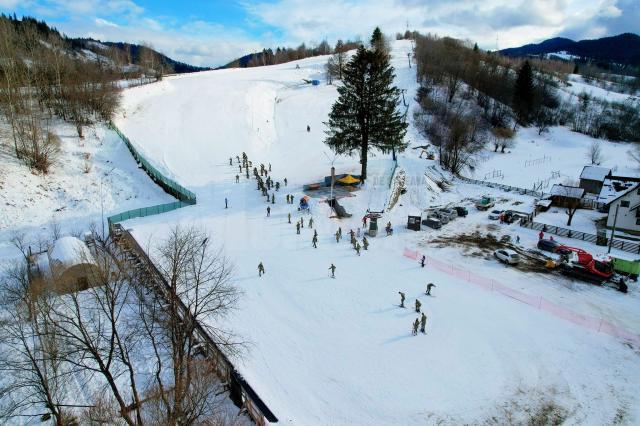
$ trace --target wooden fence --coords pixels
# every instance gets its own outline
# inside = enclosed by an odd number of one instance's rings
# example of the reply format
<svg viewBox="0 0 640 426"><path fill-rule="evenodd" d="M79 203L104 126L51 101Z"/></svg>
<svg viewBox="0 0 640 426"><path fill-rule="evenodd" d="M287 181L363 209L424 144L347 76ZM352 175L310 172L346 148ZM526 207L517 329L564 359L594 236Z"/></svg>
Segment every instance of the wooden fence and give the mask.
<svg viewBox="0 0 640 426"><path fill-rule="evenodd" d="M215 342L203 326L194 319L196 338L203 348L203 353L213 364L220 379L227 384L230 392L230 397L236 405L244 408L257 425L263 426L269 423L275 423L279 421L253 389L236 369L228 358L218 347ZM154 291L168 303L170 298L170 286L145 252L132 235L119 224L114 224L110 229L111 236L125 253L134 257L139 272L144 275L149 286ZM182 300L178 299L179 309L184 317L193 316Z"/></svg>
<svg viewBox="0 0 640 426"><path fill-rule="evenodd" d="M520 226L553 234L569 238L585 241L606 247L610 242L608 238L604 236L599 236L592 234L551 225L532 221L520 222ZM612 244L612 248L614 248L631 253L640 254L640 244L614 238Z"/></svg>

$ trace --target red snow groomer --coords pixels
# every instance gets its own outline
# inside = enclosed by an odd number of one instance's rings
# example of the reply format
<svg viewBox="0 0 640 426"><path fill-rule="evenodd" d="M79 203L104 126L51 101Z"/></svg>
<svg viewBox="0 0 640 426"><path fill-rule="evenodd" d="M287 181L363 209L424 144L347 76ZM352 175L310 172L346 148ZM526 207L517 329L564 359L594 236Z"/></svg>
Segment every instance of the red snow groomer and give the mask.
<svg viewBox="0 0 640 426"><path fill-rule="evenodd" d="M613 263L609 260L602 260L596 259L589 253L582 249L566 246L559 246L556 252L561 253L562 261L560 267L563 274L598 284L602 284L613 277L614 273L613 268Z"/></svg>

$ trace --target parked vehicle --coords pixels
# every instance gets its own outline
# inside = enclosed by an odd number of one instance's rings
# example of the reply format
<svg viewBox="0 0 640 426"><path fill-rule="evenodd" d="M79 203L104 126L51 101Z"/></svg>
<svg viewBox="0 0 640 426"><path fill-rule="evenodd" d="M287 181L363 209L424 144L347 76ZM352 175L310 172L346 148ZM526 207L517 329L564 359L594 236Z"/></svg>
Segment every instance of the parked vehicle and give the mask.
<svg viewBox="0 0 640 426"><path fill-rule="evenodd" d="M491 197L485 196L478 200L475 204L475 205L478 210L485 211L489 209L495 205L495 203Z"/></svg>
<svg viewBox="0 0 640 426"><path fill-rule="evenodd" d="M561 246L556 250L568 250L569 254L563 254L564 261L561 266L563 274L574 276L590 282L601 283L609 279L614 275L613 264L610 260L600 260L596 259L589 253L584 250L577 248L565 246Z"/></svg>
<svg viewBox="0 0 640 426"><path fill-rule="evenodd" d="M540 239L537 244L537 248L541 250L556 253L557 248L563 245L558 242L553 240L545 239Z"/></svg>
<svg viewBox="0 0 640 426"><path fill-rule="evenodd" d="M494 256L500 261L507 264L514 265L520 263L520 257L518 253L512 250L508 249L499 249L494 251Z"/></svg>
<svg viewBox="0 0 640 426"><path fill-rule="evenodd" d="M428 227L435 229L439 229L442 227L442 223L438 218L432 217L426 217L428 218L422 220L422 224Z"/></svg>
<svg viewBox="0 0 640 426"><path fill-rule="evenodd" d="M465 217L468 215L468 211L465 207L459 206L454 207L459 217Z"/></svg>
<svg viewBox="0 0 640 426"><path fill-rule="evenodd" d="M494 210L490 212L488 217L489 217L490 220L498 220L503 212L499 210Z"/></svg>
<svg viewBox="0 0 640 426"><path fill-rule="evenodd" d="M448 216L450 220L452 220L458 217L458 216L457 212L453 209L445 208L439 210L443 215L447 215Z"/></svg>
<svg viewBox="0 0 640 426"><path fill-rule="evenodd" d="M432 210L427 212L429 216L430 217L438 219L440 221L442 225L446 225L450 220L449 215L443 213L442 211L438 210Z"/></svg>

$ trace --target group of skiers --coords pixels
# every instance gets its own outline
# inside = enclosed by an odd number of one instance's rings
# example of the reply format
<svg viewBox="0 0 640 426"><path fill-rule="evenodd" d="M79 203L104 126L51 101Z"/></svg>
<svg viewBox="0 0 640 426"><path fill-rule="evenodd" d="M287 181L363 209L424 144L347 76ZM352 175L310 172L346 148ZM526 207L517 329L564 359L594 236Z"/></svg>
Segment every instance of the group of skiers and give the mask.
<svg viewBox="0 0 640 426"><path fill-rule="evenodd" d="M426 335L426 323L427 317L425 313L421 311L422 304L419 299L416 298L414 306L415 312L421 314L421 316L415 319L412 325L412 335L417 335L418 331L418 327L420 326L420 332ZM404 292L399 291L400 299L400 307L405 309L405 303L406 297ZM436 287L436 285L432 283L428 283L425 295L431 295L431 291L433 287Z"/></svg>

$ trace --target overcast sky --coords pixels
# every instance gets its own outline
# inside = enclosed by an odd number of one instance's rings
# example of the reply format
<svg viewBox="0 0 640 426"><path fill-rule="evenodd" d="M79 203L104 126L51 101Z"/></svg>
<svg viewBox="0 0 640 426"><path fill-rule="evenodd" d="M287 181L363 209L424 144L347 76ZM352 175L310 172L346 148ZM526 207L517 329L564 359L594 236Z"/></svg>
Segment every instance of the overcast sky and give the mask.
<svg viewBox="0 0 640 426"><path fill-rule="evenodd" d="M247 0L112 0L0 0L0 12L32 16L45 21L69 36L90 37L106 41L147 42L172 58L195 65L218 66L244 54L274 46L297 46L302 42L313 44L326 39L333 45L338 38L346 39L360 37L366 40L376 24L388 35L410 29L477 41L481 47L492 50L537 42L560 35L574 39L595 38L629 32L638 32L640 25L640 0L472 0L462 1L440 0L276 0L253 1Z"/></svg>

